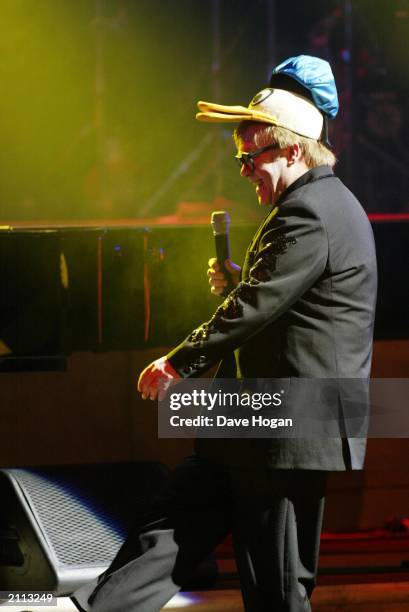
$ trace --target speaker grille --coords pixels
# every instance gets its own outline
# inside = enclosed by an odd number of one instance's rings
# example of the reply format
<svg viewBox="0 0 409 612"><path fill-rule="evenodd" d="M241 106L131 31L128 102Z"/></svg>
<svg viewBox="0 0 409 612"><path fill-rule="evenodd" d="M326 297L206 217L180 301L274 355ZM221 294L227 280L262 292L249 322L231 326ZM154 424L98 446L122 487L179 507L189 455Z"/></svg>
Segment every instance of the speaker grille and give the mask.
<svg viewBox="0 0 409 612"><path fill-rule="evenodd" d="M120 531L113 523L112 518L92 506L91 500L70 490L66 484L55 479L50 479L43 475L23 470L10 470L14 476L32 511L37 523L43 534L59 565L74 565L78 566L105 565L110 562L115 555L123 540L123 536Z"/></svg>

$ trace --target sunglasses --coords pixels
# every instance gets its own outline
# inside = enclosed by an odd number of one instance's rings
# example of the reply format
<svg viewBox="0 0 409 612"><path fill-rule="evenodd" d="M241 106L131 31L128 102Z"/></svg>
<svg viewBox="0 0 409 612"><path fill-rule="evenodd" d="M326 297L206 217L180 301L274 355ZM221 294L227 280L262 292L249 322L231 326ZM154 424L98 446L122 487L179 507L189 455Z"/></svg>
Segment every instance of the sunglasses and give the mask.
<svg viewBox="0 0 409 612"><path fill-rule="evenodd" d="M273 145L268 145L250 152L242 152L236 155L235 158L241 169L245 165L250 172L254 172L255 168L254 159L266 151L279 148L278 144L271 144Z"/></svg>

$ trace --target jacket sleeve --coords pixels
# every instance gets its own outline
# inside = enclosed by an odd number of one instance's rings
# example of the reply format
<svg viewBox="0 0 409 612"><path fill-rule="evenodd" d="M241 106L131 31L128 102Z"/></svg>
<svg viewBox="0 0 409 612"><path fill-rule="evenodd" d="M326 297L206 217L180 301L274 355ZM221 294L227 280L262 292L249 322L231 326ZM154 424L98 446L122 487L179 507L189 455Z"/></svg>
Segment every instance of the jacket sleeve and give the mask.
<svg viewBox="0 0 409 612"><path fill-rule="evenodd" d="M247 254L251 267L247 272L245 266L243 279L218 308L211 319L197 328L178 346L166 356L174 368L184 377L199 376L231 351L244 344L248 339L285 313L305 292L309 290L325 271L328 257L328 243L325 229L314 211L303 204L294 202L285 206L285 211L275 218L263 229L258 247L255 251Z"/></svg>

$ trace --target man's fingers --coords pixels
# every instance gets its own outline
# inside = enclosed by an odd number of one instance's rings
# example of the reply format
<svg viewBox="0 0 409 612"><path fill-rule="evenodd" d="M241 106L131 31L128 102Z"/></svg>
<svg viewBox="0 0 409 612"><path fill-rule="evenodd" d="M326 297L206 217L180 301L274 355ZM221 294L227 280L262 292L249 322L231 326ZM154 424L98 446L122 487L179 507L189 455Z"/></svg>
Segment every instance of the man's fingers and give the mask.
<svg viewBox="0 0 409 612"><path fill-rule="evenodd" d="M209 277L213 276L217 274L222 274L220 266L216 258L213 258L209 259L208 264L209 267L207 271L207 276Z"/></svg>
<svg viewBox="0 0 409 612"><path fill-rule="evenodd" d="M216 258L211 258L208 262L209 268L207 271L208 281L211 288L211 293L214 295L219 296L223 293L225 289L228 284L224 271L222 271L219 263Z"/></svg>
<svg viewBox="0 0 409 612"><path fill-rule="evenodd" d="M223 275L225 274L218 274L214 276L209 276L209 285L226 282L226 277Z"/></svg>
<svg viewBox="0 0 409 612"><path fill-rule="evenodd" d="M212 288L223 291L227 286L227 281L223 281L225 282L211 283L211 288Z"/></svg>
<svg viewBox="0 0 409 612"><path fill-rule="evenodd" d="M151 389L149 396L152 401L156 400L158 393L157 387L156 389Z"/></svg>
<svg viewBox="0 0 409 612"><path fill-rule="evenodd" d="M157 379L157 371L155 371L152 364L146 368L141 374L138 381L138 390L142 395L143 399L150 397L151 391L155 386L155 379Z"/></svg>
<svg viewBox="0 0 409 612"><path fill-rule="evenodd" d="M208 277L211 278L216 278L223 279L224 277L224 273L220 271L217 271L217 272L212 269L208 269L207 274Z"/></svg>
<svg viewBox="0 0 409 612"><path fill-rule="evenodd" d="M142 398L145 399L155 399L155 398L157 394L157 377L156 377L152 379L151 379L145 384L143 385L142 390Z"/></svg>
<svg viewBox="0 0 409 612"><path fill-rule="evenodd" d="M221 295L223 293L224 287L212 287L211 289L211 293L215 295Z"/></svg>
<svg viewBox="0 0 409 612"><path fill-rule="evenodd" d="M218 262L217 258L211 258L208 260L208 264L209 268L212 268L216 270L217 272L220 268L220 266Z"/></svg>
<svg viewBox="0 0 409 612"><path fill-rule="evenodd" d="M138 379L137 388L139 392L143 393L143 389L146 385L147 380L149 376L151 365L149 365L142 371Z"/></svg>
<svg viewBox="0 0 409 612"><path fill-rule="evenodd" d="M150 380L146 379L141 383L140 389L139 389L143 399L148 399L146 398L150 397L150 393L151 385Z"/></svg>

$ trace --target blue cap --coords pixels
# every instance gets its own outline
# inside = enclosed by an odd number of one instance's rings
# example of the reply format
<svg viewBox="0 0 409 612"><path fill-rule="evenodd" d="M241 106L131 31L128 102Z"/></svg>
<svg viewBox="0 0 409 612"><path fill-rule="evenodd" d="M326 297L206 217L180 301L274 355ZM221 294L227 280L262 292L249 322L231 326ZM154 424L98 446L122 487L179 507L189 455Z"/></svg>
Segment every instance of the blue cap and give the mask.
<svg viewBox="0 0 409 612"><path fill-rule="evenodd" d="M279 88L280 81L276 79L281 75L285 75L297 81L306 91L307 95L310 94L312 100L317 108L323 113L332 119L337 115L339 107L337 91L334 77L330 66L328 62L320 58L306 55L299 55L286 60L273 69L269 86Z"/></svg>

